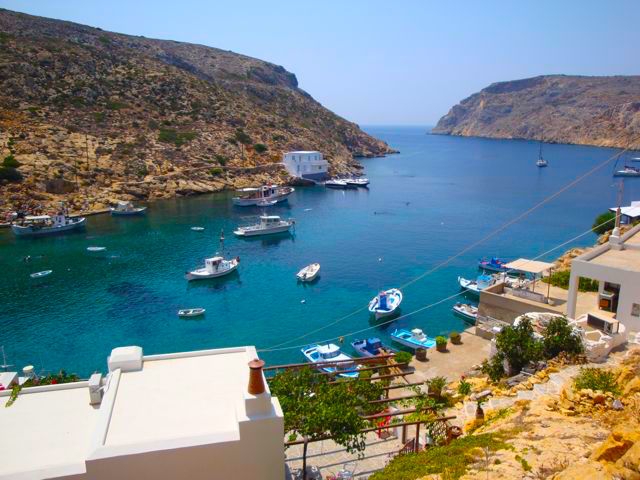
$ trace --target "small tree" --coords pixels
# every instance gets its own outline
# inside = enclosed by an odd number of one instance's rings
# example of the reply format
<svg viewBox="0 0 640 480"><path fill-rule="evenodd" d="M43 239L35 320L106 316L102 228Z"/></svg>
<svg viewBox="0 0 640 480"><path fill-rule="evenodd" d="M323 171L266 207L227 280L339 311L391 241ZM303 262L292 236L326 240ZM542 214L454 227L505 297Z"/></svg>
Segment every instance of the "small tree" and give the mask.
<svg viewBox="0 0 640 480"><path fill-rule="evenodd" d="M267 150L268 149L267 146L261 143L257 143L253 145L253 147L254 151L259 154L265 153Z"/></svg>
<svg viewBox="0 0 640 480"><path fill-rule="evenodd" d="M3 167L12 168L14 169L19 167L20 163L16 160L13 154L9 154L11 155L6 156L3 161L2 164Z"/></svg>
<svg viewBox="0 0 640 480"><path fill-rule="evenodd" d="M277 396L284 412L285 431L290 433L289 439L294 439L299 435L304 439L303 456L303 478L306 479L306 459L308 442L328 435L338 444L346 448L349 453L364 451L365 445L365 434L361 432L368 424L360 415L371 413L370 401L381 397L382 389L378 383L367 381L347 381L330 384L328 376L319 374L306 367L301 369L287 370L276 375L270 383L270 388L273 395Z"/></svg>
<svg viewBox="0 0 640 480"><path fill-rule="evenodd" d="M608 210L607 212L600 214L595 220L592 227L593 232L599 235L601 235L613 229L615 225L615 221L616 214Z"/></svg>
<svg viewBox="0 0 640 480"><path fill-rule="evenodd" d="M244 161L244 147L250 145L252 142L251 138L242 128L238 128L234 135L234 139L237 143L235 144L240 144L241 150L241 156Z"/></svg>
<svg viewBox="0 0 640 480"><path fill-rule="evenodd" d="M543 344L544 356L549 359L556 357L559 353L564 352L573 355L584 353L584 346L581 338L569 324L565 317L556 317L550 320L543 333Z"/></svg>

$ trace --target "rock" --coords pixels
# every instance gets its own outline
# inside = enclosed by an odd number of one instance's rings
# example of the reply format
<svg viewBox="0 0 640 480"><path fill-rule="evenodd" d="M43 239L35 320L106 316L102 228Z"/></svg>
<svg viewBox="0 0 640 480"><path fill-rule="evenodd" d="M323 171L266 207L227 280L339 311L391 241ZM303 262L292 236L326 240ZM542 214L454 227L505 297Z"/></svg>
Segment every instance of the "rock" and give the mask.
<svg viewBox="0 0 640 480"><path fill-rule="evenodd" d="M596 393L593 397L593 403L596 405L601 405L605 403L606 398L604 394L600 393Z"/></svg>
<svg viewBox="0 0 640 480"><path fill-rule="evenodd" d="M555 480L575 480L579 479L590 480L611 480L611 479L603 465L593 461L585 463L579 463L571 465L561 472L552 477Z"/></svg>
<svg viewBox="0 0 640 480"><path fill-rule="evenodd" d="M629 469L635 472L640 472L640 442L636 442L632 447L627 450L627 451L621 458L616 461L616 466ZM640 473L638 476L640 477Z"/></svg>
<svg viewBox="0 0 640 480"><path fill-rule="evenodd" d="M630 381L626 385L624 389L623 394L625 396L629 396L632 394L640 392L640 377L636 376Z"/></svg>
<svg viewBox="0 0 640 480"><path fill-rule="evenodd" d="M615 410L621 410L624 408L622 403L619 399L615 399L612 405L612 408Z"/></svg>
<svg viewBox="0 0 640 480"><path fill-rule="evenodd" d="M607 439L593 452L590 458L597 461L602 461L615 462L623 456L636 442L640 441L640 429L627 425L617 425Z"/></svg>

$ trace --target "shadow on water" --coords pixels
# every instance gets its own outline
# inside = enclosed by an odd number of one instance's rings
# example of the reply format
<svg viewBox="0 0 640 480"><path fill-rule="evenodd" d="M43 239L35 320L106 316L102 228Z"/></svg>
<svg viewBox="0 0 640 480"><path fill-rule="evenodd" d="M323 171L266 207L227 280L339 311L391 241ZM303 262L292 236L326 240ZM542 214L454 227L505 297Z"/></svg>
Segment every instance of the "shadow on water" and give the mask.
<svg viewBox="0 0 640 480"><path fill-rule="evenodd" d="M119 282L121 283L111 284L107 289L108 293L117 298L117 302L106 312L111 317L116 318L138 316L148 317L155 315L161 315L165 313L167 308L167 303L174 303L173 299L158 295L141 284L129 282Z"/></svg>
<svg viewBox="0 0 640 480"><path fill-rule="evenodd" d="M291 242L295 242L295 233L286 231L279 233L249 237L243 237L242 240L248 242L260 243L264 247L270 247L279 245L282 242L286 240L290 240Z"/></svg>

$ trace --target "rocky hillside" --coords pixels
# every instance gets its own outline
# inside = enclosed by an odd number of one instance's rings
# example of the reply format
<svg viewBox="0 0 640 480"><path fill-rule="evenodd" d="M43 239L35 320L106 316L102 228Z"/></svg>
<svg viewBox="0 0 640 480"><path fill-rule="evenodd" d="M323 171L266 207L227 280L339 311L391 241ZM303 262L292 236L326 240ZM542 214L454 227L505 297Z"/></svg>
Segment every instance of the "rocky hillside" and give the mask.
<svg viewBox="0 0 640 480"><path fill-rule="evenodd" d="M463 100L441 119L431 133L498 138L544 139L549 142L579 144L640 149L640 76L586 77L582 76L551 75L512 81L495 83Z"/></svg>
<svg viewBox="0 0 640 480"><path fill-rule="evenodd" d="M154 198L220 190L262 181L287 181L286 175L279 164L284 151L295 149L324 151L334 173L346 173L360 167L356 158L390 154L388 145L362 132L356 125L333 114L298 87L295 75L276 65L231 52L198 45L117 34L77 24L0 10L0 203L0 211L12 209L29 199L45 204L65 198L76 208L99 209L116 198Z"/></svg>

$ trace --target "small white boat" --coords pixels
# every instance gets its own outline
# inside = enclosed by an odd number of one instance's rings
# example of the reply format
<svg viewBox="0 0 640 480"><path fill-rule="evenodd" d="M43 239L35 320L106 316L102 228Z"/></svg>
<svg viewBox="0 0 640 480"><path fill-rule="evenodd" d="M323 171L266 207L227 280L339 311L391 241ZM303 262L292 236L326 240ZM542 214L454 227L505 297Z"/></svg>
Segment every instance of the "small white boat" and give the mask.
<svg viewBox="0 0 640 480"><path fill-rule="evenodd" d="M101 252L106 250L106 247L100 246L89 246L91 247L87 247L87 251L92 252Z"/></svg>
<svg viewBox="0 0 640 480"><path fill-rule="evenodd" d="M48 276L49 275L52 273L52 270L44 270L46 271L42 271L30 274L30 277L34 279L36 279Z"/></svg>
<svg viewBox="0 0 640 480"><path fill-rule="evenodd" d="M475 322L477 318L478 308L472 305L460 303L456 303L452 308L455 314L469 321Z"/></svg>
<svg viewBox="0 0 640 480"><path fill-rule="evenodd" d="M632 161L636 162L640 162L640 157L632 157L631 160Z"/></svg>
<svg viewBox="0 0 640 480"><path fill-rule="evenodd" d="M382 292L381 292L370 301L368 307L369 312L375 315L376 319L388 316L394 313L395 311L400 305L403 299L402 293L399 289L393 288Z"/></svg>
<svg viewBox="0 0 640 480"><path fill-rule="evenodd" d="M215 278L229 274L235 270L236 270L239 264L239 257L229 260L219 256L209 258L205 258L205 266L186 273L185 278L190 281L195 280Z"/></svg>
<svg viewBox="0 0 640 480"><path fill-rule="evenodd" d="M298 280L304 282L309 282L315 279L319 273L320 267L320 263L313 263L301 269L296 275Z"/></svg>
<svg viewBox="0 0 640 480"><path fill-rule="evenodd" d="M418 328L415 328L410 331L403 329L396 329L390 335L394 341L414 350L420 347L425 349L432 348L436 345L435 339L426 336L422 330Z"/></svg>
<svg viewBox="0 0 640 480"><path fill-rule="evenodd" d="M640 175L640 168L635 167L631 166L624 166L624 168L620 170L617 170L614 174L614 176L619 177L639 177Z"/></svg>
<svg viewBox="0 0 640 480"><path fill-rule="evenodd" d="M358 178L353 178L347 179L345 180L348 186L349 185L355 186L358 187L366 187L370 184L369 179L362 177Z"/></svg>
<svg viewBox="0 0 640 480"><path fill-rule="evenodd" d="M496 282L493 276L487 275L479 275L476 280L472 280L466 279L462 277L458 277L458 282L462 288L466 291L475 295L479 295L480 291L481 291L495 284Z"/></svg>
<svg viewBox="0 0 640 480"><path fill-rule="evenodd" d="M192 231L201 232L205 230L205 228L204 227L194 226L190 228Z"/></svg>
<svg viewBox="0 0 640 480"><path fill-rule="evenodd" d="M548 166L548 162L543 158L542 153L542 142L540 142L539 157L537 161L536 162L537 167L546 167Z"/></svg>
<svg viewBox="0 0 640 480"><path fill-rule="evenodd" d="M257 206L262 207L267 207L272 206L277 204L279 202L276 200L271 200L263 199L257 203Z"/></svg>
<svg viewBox="0 0 640 480"><path fill-rule="evenodd" d="M308 361L315 364L326 362L330 362L352 360L352 357L342 352L337 345L331 343L324 345L313 344L302 348L301 352ZM348 378L357 378L360 373L352 371L358 368L353 362L340 362L334 366L318 367L322 370L329 373L336 373L340 376ZM342 372L347 371L346 373L339 373Z"/></svg>
<svg viewBox="0 0 640 480"><path fill-rule="evenodd" d="M146 211L147 207L136 207L129 201L118 201L116 207L110 208L112 216L124 216L141 215Z"/></svg>
<svg viewBox="0 0 640 480"><path fill-rule="evenodd" d="M178 310L178 316L181 317L193 317L200 316L204 314L206 310L203 308L193 308L189 309L184 309Z"/></svg>
<svg viewBox="0 0 640 480"><path fill-rule="evenodd" d="M19 223L14 222L11 226L13 233L17 236L40 236L59 233L79 229L84 227L86 223L86 217L73 218L67 217L65 213L61 213L51 216L47 215L33 216L27 216L20 220Z"/></svg>
<svg viewBox="0 0 640 480"><path fill-rule="evenodd" d="M327 180L324 185L328 188L340 189L357 188L353 185L349 185L345 180L337 179L333 179L331 180Z"/></svg>
<svg viewBox="0 0 640 480"><path fill-rule="evenodd" d="M241 237L246 237L264 235L286 232L295 224L295 220L291 219L285 220L278 216L273 216L261 215L259 223L247 226L239 227L234 231L234 234Z"/></svg>
<svg viewBox="0 0 640 480"><path fill-rule="evenodd" d="M289 195L291 195L295 190L294 188L275 185L266 185L259 187L244 188L239 190L240 196L232 198L233 204L237 206L255 206L264 201L275 201L276 203L286 201Z"/></svg>

